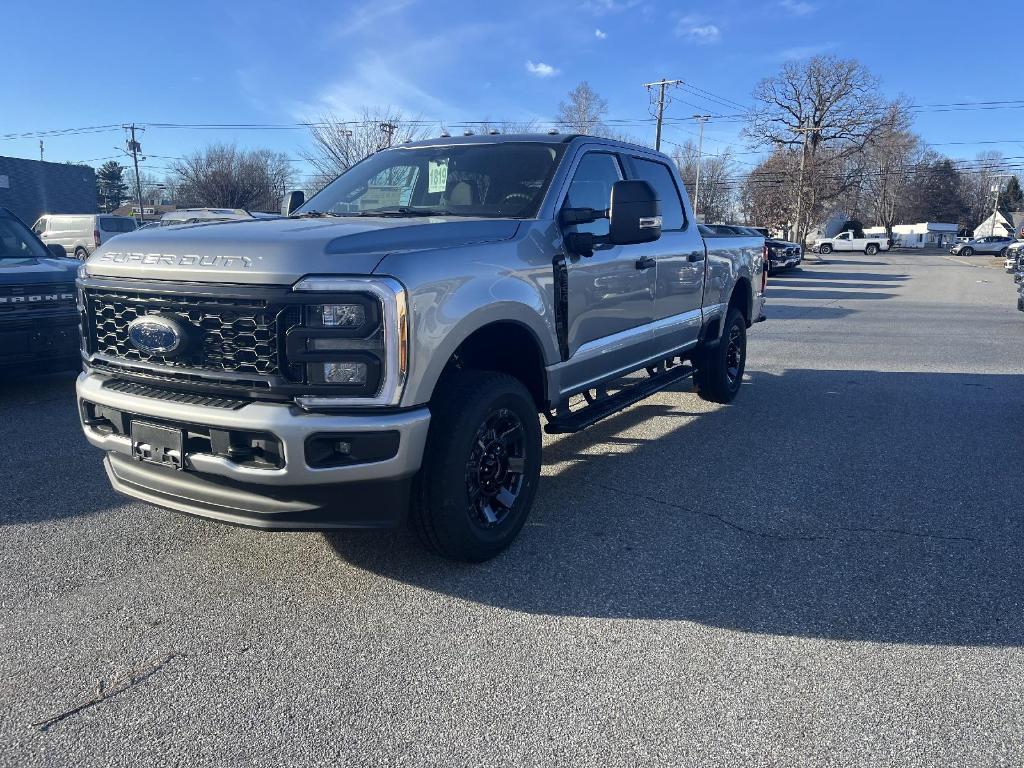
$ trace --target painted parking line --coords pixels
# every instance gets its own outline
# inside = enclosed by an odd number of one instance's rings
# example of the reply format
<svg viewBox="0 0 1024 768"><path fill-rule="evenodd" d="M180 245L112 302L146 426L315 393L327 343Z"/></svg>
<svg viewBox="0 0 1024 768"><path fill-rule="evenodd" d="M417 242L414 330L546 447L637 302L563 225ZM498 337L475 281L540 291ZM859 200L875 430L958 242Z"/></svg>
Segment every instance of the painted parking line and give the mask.
<svg viewBox="0 0 1024 768"><path fill-rule="evenodd" d="M946 259L967 266L994 269L1003 269L1002 267L995 265L973 263L949 256L942 256Z"/></svg>

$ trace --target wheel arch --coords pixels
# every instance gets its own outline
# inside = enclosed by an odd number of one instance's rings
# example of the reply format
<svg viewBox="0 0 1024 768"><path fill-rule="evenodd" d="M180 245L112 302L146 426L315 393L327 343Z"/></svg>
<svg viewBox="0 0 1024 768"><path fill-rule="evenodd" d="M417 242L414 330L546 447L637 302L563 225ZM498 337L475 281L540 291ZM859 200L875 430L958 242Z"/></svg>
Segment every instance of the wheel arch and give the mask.
<svg viewBox="0 0 1024 768"><path fill-rule="evenodd" d="M489 311L487 320L473 316L466 318L446 336L442 346L431 357L412 397L416 402L428 402L446 374L455 369L491 370L506 373L521 381L531 393L540 412L548 407L547 365L552 354L557 354L542 342L542 329L533 326L542 324L538 317L534 324L527 319L509 314L498 316Z"/></svg>

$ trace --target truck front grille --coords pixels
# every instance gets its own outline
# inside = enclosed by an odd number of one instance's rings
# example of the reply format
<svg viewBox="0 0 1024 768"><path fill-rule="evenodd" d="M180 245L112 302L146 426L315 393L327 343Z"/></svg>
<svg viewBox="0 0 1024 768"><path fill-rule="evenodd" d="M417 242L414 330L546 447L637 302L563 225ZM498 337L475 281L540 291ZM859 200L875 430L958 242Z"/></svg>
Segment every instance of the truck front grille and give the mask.
<svg viewBox="0 0 1024 768"><path fill-rule="evenodd" d="M117 292L89 289L85 294L89 339L89 352L126 361L218 373L272 376L281 373L283 336L290 322L288 310L259 299L216 298L208 296L171 295L143 292ZM190 337L185 352L171 357L147 354L136 348L129 340L128 327L133 320L144 315L161 315L174 318L187 327Z"/></svg>

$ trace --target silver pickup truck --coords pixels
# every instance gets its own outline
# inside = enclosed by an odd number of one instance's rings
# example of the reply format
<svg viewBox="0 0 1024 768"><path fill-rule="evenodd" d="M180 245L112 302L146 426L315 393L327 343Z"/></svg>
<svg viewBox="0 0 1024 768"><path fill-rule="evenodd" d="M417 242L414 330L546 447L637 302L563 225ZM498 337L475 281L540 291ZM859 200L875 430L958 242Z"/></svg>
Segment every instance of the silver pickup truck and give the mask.
<svg viewBox="0 0 1024 768"><path fill-rule="evenodd" d="M130 496L183 512L268 529L378 527L409 520L425 545L450 558L477 561L496 555L514 539L526 520L541 476L541 414L549 433L575 432L688 376L707 400L726 403L738 393L744 372L747 328L763 316L766 261L762 237L702 239L683 185L671 161L648 148L589 136L491 135L421 141L379 152L350 169L303 205L300 192L287 196L283 218L190 224L124 234L99 249L79 271L84 368L76 386L82 425L88 441L106 452L104 467L114 487Z"/></svg>

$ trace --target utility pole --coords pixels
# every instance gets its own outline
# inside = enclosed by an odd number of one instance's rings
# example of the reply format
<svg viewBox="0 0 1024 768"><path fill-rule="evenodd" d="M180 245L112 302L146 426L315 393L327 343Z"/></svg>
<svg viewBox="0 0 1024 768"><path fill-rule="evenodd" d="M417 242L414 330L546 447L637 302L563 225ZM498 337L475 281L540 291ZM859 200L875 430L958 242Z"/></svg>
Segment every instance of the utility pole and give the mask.
<svg viewBox="0 0 1024 768"><path fill-rule="evenodd" d="M133 122L131 125L121 126L125 129L130 131L130 138L127 144L129 153L132 155L134 167L138 208L140 219L144 216L138 161L138 155L141 151L141 144L137 141L135 136L136 130L143 131L145 128L137 128Z"/></svg>
<svg viewBox="0 0 1024 768"><path fill-rule="evenodd" d="M798 189L798 196L796 218L795 226L796 230L796 236L801 238L800 244L804 245L801 234L800 226L802 215L804 180L807 150L808 140L808 136L812 133L819 131L821 129L811 126L800 126L802 127L791 129L795 132L803 134L803 140Z"/></svg>
<svg viewBox="0 0 1024 768"><path fill-rule="evenodd" d="M1002 190L1002 183L994 183L991 190L994 194L994 198L993 211L990 236L994 236L995 225L998 212L998 208L999 196ZM993 177L994 180L1005 178L1009 178L1012 174L1000 174Z"/></svg>
<svg viewBox="0 0 1024 768"><path fill-rule="evenodd" d="M658 88L657 114L656 115L656 151L660 151L663 118L665 102L666 87L671 86L681 85L684 81L679 79L671 80L663 79L660 81L642 84L649 91L656 87Z"/></svg>
<svg viewBox="0 0 1024 768"><path fill-rule="evenodd" d="M699 194L702 159L702 149L704 125L711 117L711 115L693 115L693 118L699 123L700 127L698 150L694 199L694 213L696 217L699 212L700 199Z"/></svg>
<svg viewBox="0 0 1024 768"><path fill-rule="evenodd" d="M40 158L41 163L44 159L44 143L42 139L40 139L39 143L40 157Z"/></svg>
<svg viewBox="0 0 1024 768"><path fill-rule="evenodd" d="M386 136L386 144L384 144L382 148L390 148L392 145L393 135L398 128L398 126L390 122L381 122L379 128Z"/></svg>

